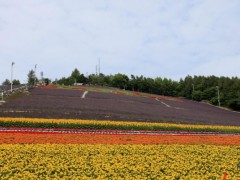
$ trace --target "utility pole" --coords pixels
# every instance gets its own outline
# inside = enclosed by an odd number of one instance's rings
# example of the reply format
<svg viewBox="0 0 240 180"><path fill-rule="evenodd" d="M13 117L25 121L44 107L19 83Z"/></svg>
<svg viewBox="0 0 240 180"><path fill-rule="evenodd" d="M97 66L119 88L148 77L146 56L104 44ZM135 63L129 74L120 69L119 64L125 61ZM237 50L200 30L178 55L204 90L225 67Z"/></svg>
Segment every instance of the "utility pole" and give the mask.
<svg viewBox="0 0 240 180"><path fill-rule="evenodd" d="M44 72L43 74L43 72L39 73L41 74L41 79L43 79Z"/></svg>
<svg viewBox="0 0 240 180"><path fill-rule="evenodd" d="M96 77L98 74L98 66L96 64Z"/></svg>
<svg viewBox="0 0 240 180"><path fill-rule="evenodd" d="M36 72L37 64L35 64L35 73L34 82L34 86L36 86L36 80L37 76Z"/></svg>
<svg viewBox="0 0 240 180"><path fill-rule="evenodd" d="M1 95L1 99L2 103L4 101L3 97L4 99L4 94L2 90ZM0 103L1 103L1 102L0 101Z"/></svg>
<svg viewBox="0 0 240 180"><path fill-rule="evenodd" d="M220 108L221 103L220 105L220 97L219 86L216 86L217 90L218 98L218 105Z"/></svg>
<svg viewBox="0 0 240 180"><path fill-rule="evenodd" d="M100 76L100 59L99 57L98 64L98 72Z"/></svg>
<svg viewBox="0 0 240 180"><path fill-rule="evenodd" d="M192 89L193 87L192 94L192 100L193 98L193 94L195 90L194 84L192 84Z"/></svg>
<svg viewBox="0 0 240 180"><path fill-rule="evenodd" d="M44 76L43 72L40 73L41 77L41 81L40 82L42 86L44 84L44 80L43 76Z"/></svg>
<svg viewBox="0 0 240 180"><path fill-rule="evenodd" d="M13 87L13 65L16 63L12 62L11 67L11 93L13 88L12 85Z"/></svg>

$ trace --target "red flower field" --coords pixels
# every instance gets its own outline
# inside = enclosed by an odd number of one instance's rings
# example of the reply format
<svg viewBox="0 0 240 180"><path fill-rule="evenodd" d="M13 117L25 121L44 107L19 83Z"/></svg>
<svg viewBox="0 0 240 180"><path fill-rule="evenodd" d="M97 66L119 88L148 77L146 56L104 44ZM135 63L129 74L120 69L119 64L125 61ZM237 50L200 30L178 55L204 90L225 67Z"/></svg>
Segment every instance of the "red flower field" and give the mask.
<svg viewBox="0 0 240 180"><path fill-rule="evenodd" d="M20 144L24 143L29 144L48 144L46 143L55 144L149 144L173 144L192 145L196 144L217 145L229 145L240 146L240 136L232 135L138 135L134 134L128 135L120 134L122 135L116 134L97 134L99 133L91 134L85 133L81 134L65 133L57 133L23 132L0 132L0 144Z"/></svg>

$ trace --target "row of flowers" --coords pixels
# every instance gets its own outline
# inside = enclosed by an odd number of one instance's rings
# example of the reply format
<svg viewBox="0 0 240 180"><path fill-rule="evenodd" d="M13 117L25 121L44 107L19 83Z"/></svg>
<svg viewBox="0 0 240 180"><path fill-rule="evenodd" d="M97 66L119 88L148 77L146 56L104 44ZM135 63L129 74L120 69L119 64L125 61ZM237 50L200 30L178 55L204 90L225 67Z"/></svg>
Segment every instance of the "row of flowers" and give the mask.
<svg viewBox="0 0 240 180"><path fill-rule="evenodd" d="M226 171L228 179L238 179L240 175L239 161L238 157L240 153L240 148L233 146L217 146L195 145L190 146L178 145L150 145L146 146L142 145L70 145L48 144L25 144L9 145L5 144L0 146L0 179L220 179Z"/></svg>
<svg viewBox="0 0 240 180"><path fill-rule="evenodd" d="M87 88L81 87L71 87L71 88L68 86L64 86L50 85L41 85L39 86L38 87L38 88L49 89L66 89L79 90L83 91L87 90Z"/></svg>
<svg viewBox="0 0 240 180"><path fill-rule="evenodd" d="M221 126L199 125L176 124L166 123L157 123L135 122L121 122L93 120L85 120L63 119L52 119L30 118L12 118L0 117L0 127L33 127L38 128L36 127L45 128L75 128L98 129L109 129L132 130L153 130L172 131L176 131L199 132L210 132L233 133L240 133L240 126Z"/></svg>
<svg viewBox="0 0 240 180"><path fill-rule="evenodd" d="M56 144L147 144L145 145L154 144L172 144L193 145L197 144L216 145L229 145L240 146L240 136L226 136L220 135L216 136L210 135L132 135L134 134L129 135L123 134L119 135L115 134L103 134L93 133L95 134L85 133L78 134L70 133L53 133L31 132L0 132L0 144L20 144L24 143L29 144L43 144L47 143Z"/></svg>

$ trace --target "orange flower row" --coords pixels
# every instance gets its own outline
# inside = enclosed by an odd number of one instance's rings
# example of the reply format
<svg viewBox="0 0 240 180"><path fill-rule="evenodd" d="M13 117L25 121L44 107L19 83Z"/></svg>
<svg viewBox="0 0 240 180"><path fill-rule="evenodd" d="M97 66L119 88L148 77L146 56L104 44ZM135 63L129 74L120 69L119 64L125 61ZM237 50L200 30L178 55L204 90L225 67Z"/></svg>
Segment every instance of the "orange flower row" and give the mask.
<svg viewBox="0 0 240 180"><path fill-rule="evenodd" d="M124 95L128 95L127 94L121 91L113 91L114 94Z"/></svg>
<svg viewBox="0 0 240 180"><path fill-rule="evenodd" d="M156 98L164 100L169 100L178 102L182 102L182 100L177 98L166 96L158 95L154 95L146 94L138 92L133 91L132 94L136 96L143 96L144 97L156 99Z"/></svg>
<svg viewBox="0 0 240 180"><path fill-rule="evenodd" d="M64 133L66 134L44 133L33 133L1 132L0 135L0 144L16 144L23 143L30 144L28 143L39 144L53 143L56 144L176 144L191 145L198 144L219 145L233 145L240 146L240 136L222 135L127 135L105 134L72 134Z"/></svg>

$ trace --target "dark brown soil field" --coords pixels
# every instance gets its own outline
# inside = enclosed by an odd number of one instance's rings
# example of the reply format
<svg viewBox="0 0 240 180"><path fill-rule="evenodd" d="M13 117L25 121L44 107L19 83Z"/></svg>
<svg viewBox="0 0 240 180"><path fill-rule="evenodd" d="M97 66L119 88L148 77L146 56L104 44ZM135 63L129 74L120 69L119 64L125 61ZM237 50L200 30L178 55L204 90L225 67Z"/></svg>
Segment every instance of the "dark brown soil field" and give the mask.
<svg viewBox="0 0 240 180"><path fill-rule="evenodd" d="M200 124L223 125L233 125L240 126L240 113L233 112L215 107L207 104L186 100L175 101L171 100L150 98L135 96L123 95L107 93L93 92L89 91L85 98L81 98L84 92L79 90L57 89L48 89L38 88L31 90L30 95L26 95L10 101L0 106L0 117L25 117L48 118L62 118L85 119L108 120L134 121L149 122L168 122L177 123Z"/></svg>

